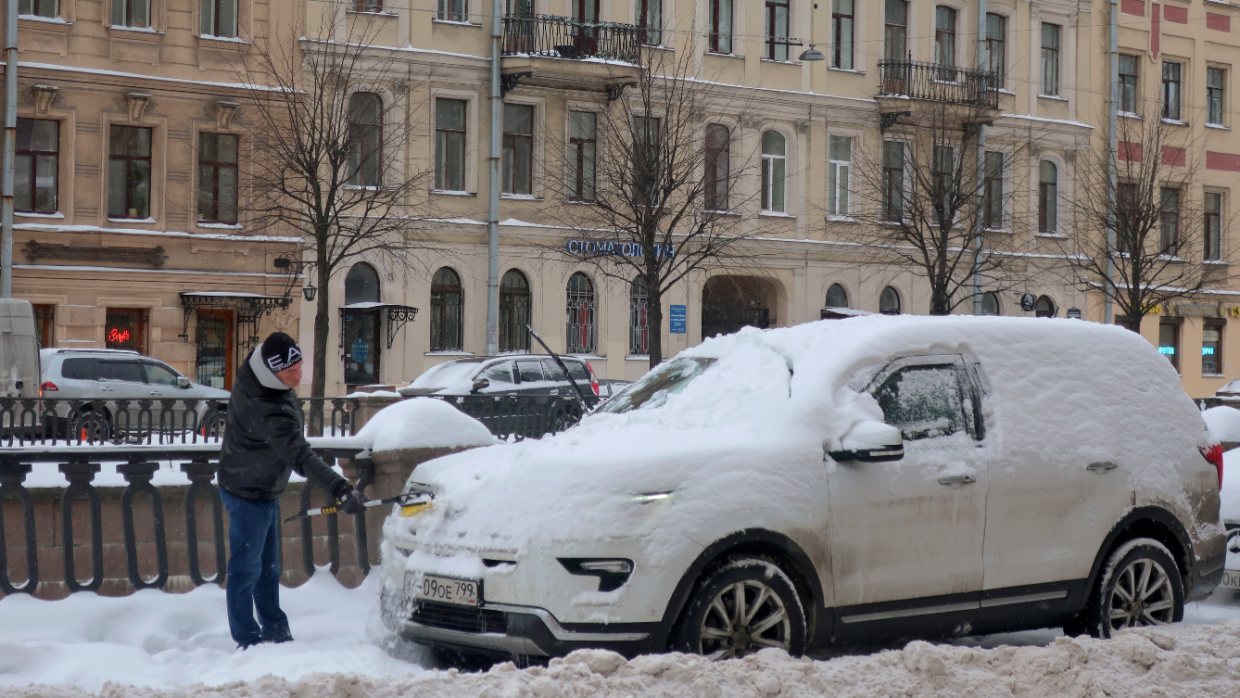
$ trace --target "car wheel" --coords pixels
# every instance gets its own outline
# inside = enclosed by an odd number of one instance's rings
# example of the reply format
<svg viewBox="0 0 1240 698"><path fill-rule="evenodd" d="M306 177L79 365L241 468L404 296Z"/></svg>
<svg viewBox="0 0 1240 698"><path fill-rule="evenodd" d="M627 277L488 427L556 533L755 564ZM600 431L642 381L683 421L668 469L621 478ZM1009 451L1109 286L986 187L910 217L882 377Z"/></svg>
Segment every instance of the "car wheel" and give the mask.
<svg viewBox="0 0 1240 698"><path fill-rule="evenodd" d="M213 437L222 438L224 435L227 413L226 411L217 409L207 414L202 421L201 435L205 438Z"/></svg>
<svg viewBox="0 0 1240 698"><path fill-rule="evenodd" d="M1084 613L1064 630L1069 634L1082 631L1094 637L1107 638L1126 628L1169 624L1183 620L1184 594L1183 583L1173 556L1163 544L1153 539L1139 538L1125 543L1110 555Z"/></svg>
<svg viewBox="0 0 1240 698"><path fill-rule="evenodd" d="M779 648L796 657L804 653L806 629L805 614L793 583L780 568L765 560L749 558L733 561L717 569L704 578L693 594L682 616L674 648L679 651L700 654L714 660L740 657L767 648Z"/></svg>
<svg viewBox="0 0 1240 698"><path fill-rule="evenodd" d="M489 670L496 662L491 658L485 655L446 647L438 645L430 645L431 653L436 663L442 668L455 668L465 672L480 672Z"/></svg>
<svg viewBox="0 0 1240 698"><path fill-rule="evenodd" d="M89 443L108 443L112 436L111 426L105 414L93 411L83 411L77 413L70 421L67 441L79 441Z"/></svg>

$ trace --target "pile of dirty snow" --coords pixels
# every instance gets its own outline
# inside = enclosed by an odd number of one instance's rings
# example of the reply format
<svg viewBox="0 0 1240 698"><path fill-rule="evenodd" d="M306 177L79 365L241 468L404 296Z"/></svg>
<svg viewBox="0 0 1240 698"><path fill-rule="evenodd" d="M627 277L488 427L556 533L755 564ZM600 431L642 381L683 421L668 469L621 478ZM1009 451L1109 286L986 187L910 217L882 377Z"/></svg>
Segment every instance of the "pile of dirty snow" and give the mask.
<svg viewBox="0 0 1240 698"><path fill-rule="evenodd" d="M395 403L381 410L370 419L354 438L370 447L375 452L403 449L489 446L500 442L482 423L441 400L432 398L412 398Z"/></svg>

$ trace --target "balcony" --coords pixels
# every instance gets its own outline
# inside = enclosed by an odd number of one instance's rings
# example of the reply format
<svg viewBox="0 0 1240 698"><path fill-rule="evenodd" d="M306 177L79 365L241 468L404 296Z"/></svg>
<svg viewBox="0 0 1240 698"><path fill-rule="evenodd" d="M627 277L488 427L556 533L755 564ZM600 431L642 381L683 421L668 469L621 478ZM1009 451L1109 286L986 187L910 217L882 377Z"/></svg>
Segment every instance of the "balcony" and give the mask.
<svg viewBox="0 0 1240 698"><path fill-rule="evenodd" d="M640 75L639 57L642 40L642 28L626 24L577 21L566 17L508 15L503 18L502 68L505 91L518 83L566 89L618 92L620 86L630 83Z"/></svg>
<svg viewBox="0 0 1240 698"><path fill-rule="evenodd" d="M880 84L876 99L879 103L885 127L898 123L920 124L932 112L950 115L959 121L973 123L989 123L999 114L999 92L995 87L998 83L997 76L990 72L908 60L880 60L879 64ZM948 109L919 109L917 114L913 113L911 101L944 105Z"/></svg>

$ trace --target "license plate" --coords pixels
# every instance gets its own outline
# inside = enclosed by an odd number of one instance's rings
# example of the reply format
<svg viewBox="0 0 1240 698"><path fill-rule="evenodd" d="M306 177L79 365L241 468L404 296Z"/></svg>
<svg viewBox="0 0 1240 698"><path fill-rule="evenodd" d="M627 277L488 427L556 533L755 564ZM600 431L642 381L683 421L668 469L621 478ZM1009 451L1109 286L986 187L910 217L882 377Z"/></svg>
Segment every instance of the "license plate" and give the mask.
<svg viewBox="0 0 1240 698"><path fill-rule="evenodd" d="M1240 591L1240 570L1229 570L1224 570L1224 574L1220 584L1220 588L1235 590Z"/></svg>
<svg viewBox="0 0 1240 698"><path fill-rule="evenodd" d="M410 598L467 606L477 606L480 599L480 583L476 580L467 580L431 575L417 576L409 573L406 578L406 596Z"/></svg>

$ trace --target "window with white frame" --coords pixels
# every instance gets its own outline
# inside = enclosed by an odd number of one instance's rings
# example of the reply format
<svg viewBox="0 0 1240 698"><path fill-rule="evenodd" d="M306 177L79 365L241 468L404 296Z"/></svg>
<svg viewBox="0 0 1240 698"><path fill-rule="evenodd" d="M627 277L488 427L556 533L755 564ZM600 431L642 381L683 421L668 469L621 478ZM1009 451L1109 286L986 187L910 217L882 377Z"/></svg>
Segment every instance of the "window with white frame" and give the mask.
<svg viewBox="0 0 1240 698"><path fill-rule="evenodd" d="M1058 233L1057 208L1058 176L1058 168L1053 162L1042 160L1039 165L1038 231L1044 233Z"/></svg>
<svg viewBox="0 0 1240 698"><path fill-rule="evenodd" d="M1041 26L1041 69L1042 87L1041 94L1048 96L1058 96L1060 91L1060 53L1061 25L1043 22Z"/></svg>
<svg viewBox="0 0 1240 698"><path fill-rule="evenodd" d="M829 148L829 214L835 216L848 216L850 212L849 194L852 147L852 137L842 136L831 136Z"/></svg>
<svg viewBox="0 0 1240 698"><path fill-rule="evenodd" d="M57 18L59 15L59 5L58 0L19 0L19 15L28 16L34 16L46 18Z"/></svg>
<svg viewBox="0 0 1240 698"><path fill-rule="evenodd" d="M237 0L201 0L201 35L223 38L236 38L238 21L237 12Z"/></svg>
<svg viewBox="0 0 1240 698"><path fill-rule="evenodd" d="M855 0L832 0L832 35L833 39L831 63L832 67L844 69L854 69L854 50Z"/></svg>
<svg viewBox="0 0 1240 698"><path fill-rule="evenodd" d="M467 0L438 0L437 19L448 21L463 22L468 21L468 7Z"/></svg>
<svg viewBox="0 0 1240 698"><path fill-rule="evenodd" d="M1225 88L1226 70L1212 67L1207 69L1207 122L1216 125L1223 125L1225 113Z"/></svg>
<svg viewBox="0 0 1240 698"><path fill-rule="evenodd" d="M118 27L141 28L149 28L151 23L150 0L112 0L112 25Z"/></svg>
<svg viewBox="0 0 1240 698"><path fill-rule="evenodd" d="M785 213L786 142L785 137L777 131L769 130L762 133L762 165L761 176L762 198L761 207L764 212Z"/></svg>
<svg viewBox="0 0 1240 698"><path fill-rule="evenodd" d="M466 114L467 110L467 102L463 100L439 98L435 100L436 117L435 130L436 159L435 164L435 189L443 191L465 191Z"/></svg>

